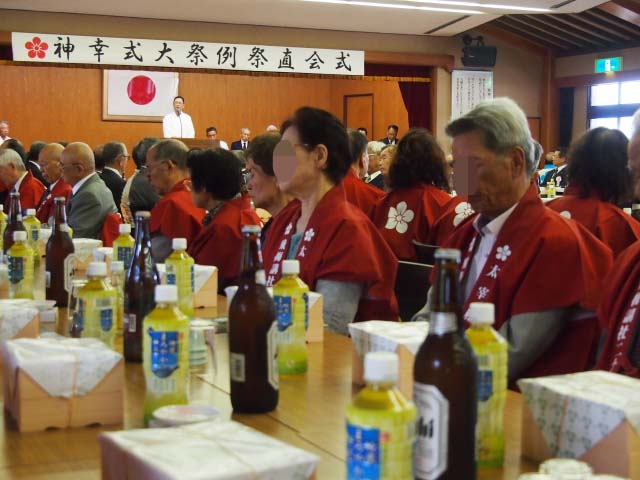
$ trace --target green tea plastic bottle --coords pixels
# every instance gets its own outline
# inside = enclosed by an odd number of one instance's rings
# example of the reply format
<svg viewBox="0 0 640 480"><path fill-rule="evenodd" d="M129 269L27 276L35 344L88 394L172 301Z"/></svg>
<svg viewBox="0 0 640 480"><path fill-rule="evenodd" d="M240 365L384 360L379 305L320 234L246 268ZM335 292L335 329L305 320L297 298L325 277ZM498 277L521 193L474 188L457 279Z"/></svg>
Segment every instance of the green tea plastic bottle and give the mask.
<svg viewBox="0 0 640 480"><path fill-rule="evenodd" d="M103 262L91 262L87 268L88 282L78 292L78 317L82 327L82 336L98 338L110 347L114 349L114 340L116 329L117 292L107 279L107 265Z"/></svg>
<svg viewBox="0 0 640 480"><path fill-rule="evenodd" d="M151 419L154 411L162 406L188 404L189 352L189 319L177 308L178 292L176 285L157 285L155 289L155 297L156 307L144 318L143 329L143 359L146 384L146 391L144 403L144 420L146 425Z"/></svg>
<svg viewBox="0 0 640 480"><path fill-rule="evenodd" d="M111 261L111 285L116 290L117 296L116 312L114 349L122 354L123 351L123 328L124 306L124 290L125 278L124 263L120 261Z"/></svg>
<svg viewBox="0 0 640 480"><path fill-rule="evenodd" d="M131 231L131 225L126 223L119 225L119 235L113 242L113 260L123 262L125 271L128 271L132 260L135 241L133 237L130 235Z"/></svg>
<svg viewBox="0 0 640 480"><path fill-rule="evenodd" d="M308 366L308 356L305 333L308 325L308 286L298 277L300 269L299 262L295 260L284 260L282 264L282 278L273 286L274 299L276 310L276 317L278 329L278 366L280 374L295 374L306 373Z"/></svg>
<svg viewBox="0 0 640 480"><path fill-rule="evenodd" d="M34 260L38 263L40 259L39 252L39 238L41 223L36 217L36 209L27 209L26 213L27 215L23 220L23 224L27 232L27 242L34 252Z"/></svg>
<svg viewBox="0 0 640 480"><path fill-rule="evenodd" d="M500 467L504 460L504 437L503 414L505 405L507 389L507 373L508 345L504 338L492 328L494 321L494 305L490 303L478 303L471 303L467 311L467 319L471 325L466 331L466 335L475 353L478 364L478 412L476 442L478 466L482 468Z"/></svg>
<svg viewBox="0 0 640 480"><path fill-rule="evenodd" d="M176 285L178 289L178 307L184 314L190 318L194 318L193 297L195 288L194 259L186 253L187 241L185 238L173 238L172 243L173 251L165 261L166 275L166 283L169 285Z"/></svg>
<svg viewBox="0 0 640 480"><path fill-rule="evenodd" d="M2 247L3 239L8 220L6 213L4 213L4 207L1 203L0 206L0 250Z"/></svg>
<svg viewBox="0 0 640 480"><path fill-rule="evenodd" d="M33 251L29 246L27 242L27 232L22 230L13 232L13 244L7 252L9 285L9 297L12 299L34 299L34 256Z"/></svg>
<svg viewBox="0 0 640 480"><path fill-rule="evenodd" d="M347 480L377 479L382 480L413 480L413 449L415 438L416 407L412 402L407 400L396 387L398 376L398 356L392 352L370 352L365 355L364 366L364 378L367 385L356 396L347 410Z"/></svg>

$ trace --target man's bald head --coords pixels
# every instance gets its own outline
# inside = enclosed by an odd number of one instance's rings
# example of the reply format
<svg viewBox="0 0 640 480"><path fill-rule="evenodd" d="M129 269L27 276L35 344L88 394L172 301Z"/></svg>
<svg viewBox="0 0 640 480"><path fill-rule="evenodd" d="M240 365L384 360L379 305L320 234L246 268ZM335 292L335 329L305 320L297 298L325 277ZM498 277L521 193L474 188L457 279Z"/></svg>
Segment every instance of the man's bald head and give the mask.
<svg viewBox="0 0 640 480"><path fill-rule="evenodd" d="M64 147L57 143L51 143L44 146L40 151L38 158L38 163L44 177L49 183L53 183L60 179L61 173L59 164Z"/></svg>
<svg viewBox="0 0 640 480"><path fill-rule="evenodd" d="M60 164L62 176L64 180L72 186L84 178L95 173L95 163L93 151L86 143L80 142L75 142L69 144L64 150L61 155Z"/></svg>

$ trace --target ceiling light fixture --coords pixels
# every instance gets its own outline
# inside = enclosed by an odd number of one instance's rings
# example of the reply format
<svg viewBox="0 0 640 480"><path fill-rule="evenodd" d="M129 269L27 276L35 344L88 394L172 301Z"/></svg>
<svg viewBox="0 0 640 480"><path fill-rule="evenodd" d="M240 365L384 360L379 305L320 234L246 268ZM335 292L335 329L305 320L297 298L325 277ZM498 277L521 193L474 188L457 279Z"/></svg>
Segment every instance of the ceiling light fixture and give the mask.
<svg viewBox="0 0 640 480"><path fill-rule="evenodd" d="M453 13L472 15L484 14L480 11L459 9L420 6L416 6L401 4L382 3L356 0L352 1L348 0L303 0L301 1L315 3L338 4L345 5L364 6L384 8L389 8L407 10L414 10L438 12Z"/></svg>
<svg viewBox="0 0 640 480"><path fill-rule="evenodd" d="M465 7L497 9L518 11L541 12L551 12L551 10L545 8L521 6L497 4L486 4L474 2L457 1L449 0L402 0L407 2L443 5L447 5Z"/></svg>

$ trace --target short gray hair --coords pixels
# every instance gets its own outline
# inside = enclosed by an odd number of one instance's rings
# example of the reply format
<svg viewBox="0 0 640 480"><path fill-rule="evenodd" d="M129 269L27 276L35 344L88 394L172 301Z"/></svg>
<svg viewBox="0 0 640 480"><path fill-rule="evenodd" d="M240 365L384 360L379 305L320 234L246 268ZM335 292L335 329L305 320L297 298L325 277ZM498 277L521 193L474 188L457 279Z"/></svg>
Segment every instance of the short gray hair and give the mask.
<svg viewBox="0 0 640 480"><path fill-rule="evenodd" d="M8 148L0 149L0 166L14 165L18 171L26 171L25 165L20 156L16 151Z"/></svg>
<svg viewBox="0 0 640 480"><path fill-rule="evenodd" d="M379 155L382 151L382 150L385 146L386 145L382 142L376 141L369 141L367 145L367 150L371 150L372 154L374 154Z"/></svg>
<svg viewBox="0 0 640 480"><path fill-rule="evenodd" d="M152 146L150 150L152 149L154 153L152 158L157 162L161 162L171 160L180 170L187 170L187 157L189 150L183 142L173 139L167 139L159 142Z"/></svg>
<svg viewBox="0 0 640 480"><path fill-rule="evenodd" d="M104 161L105 165L115 165L116 161L120 156L125 154L126 150L126 146L121 142L113 142L104 143L102 156Z"/></svg>
<svg viewBox="0 0 640 480"><path fill-rule="evenodd" d="M521 147L524 151L527 173L530 177L536 169L537 163L536 154L526 116L520 107L512 100L506 97L502 97L482 102L469 112L462 116L451 121L446 128L447 135L453 137L476 130L483 133L485 147L499 155L504 154L514 147Z"/></svg>

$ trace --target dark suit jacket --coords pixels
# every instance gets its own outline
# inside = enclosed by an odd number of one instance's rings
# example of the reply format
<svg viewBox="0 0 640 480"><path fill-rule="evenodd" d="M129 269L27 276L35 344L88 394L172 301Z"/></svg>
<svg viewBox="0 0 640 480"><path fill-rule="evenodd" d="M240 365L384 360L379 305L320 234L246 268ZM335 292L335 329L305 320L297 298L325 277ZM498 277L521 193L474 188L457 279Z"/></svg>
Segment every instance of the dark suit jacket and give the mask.
<svg viewBox="0 0 640 480"><path fill-rule="evenodd" d="M390 145L391 143L388 138L389 137L385 137L385 138L378 140L381 142L385 144L386 145ZM393 144L396 145L397 145L398 141L397 137Z"/></svg>
<svg viewBox="0 0 640 480"><path fill-rule="evenodd" d="M558 168L549 171L545 176L542 184L545 185L551 180L553 179L555 183L556 187L566 188L567 184L567 167L565 167L560 171L558 171Z"/></svg>
<svg viewBox="0 0 640 480"><path fill-rule="evenodd" d="M92 175L69 200L68 209L68 223L73 230L73 234L74 238L87 238L100 239L103 225L106 217L109 213L117 213L117 209L111 192L107 187L99 175Z"/></svg>
<svg viewBox="0 0 640 480"><path fill-rule="evenodd" d="M146 166L144 166L133 176L131 187L129 191L129 206L134 219L136 211L150 211L160 199L160 197L150 183L149 184L147 173L148 171Z"/></svg>
<svg viewBox="0 0 640 480"><path fill-rule="evenodd" d="M384 177L380 172L380 174L376 176L373 180L366 182L369 184L380 189L380 190L384 190Z"/></svg>
<svg viewBox="0 0 640 480"><path fill-rule="evenodd" d="M49 184L43 176L41 172L40 167L35 163L31 161L27 161L27 167L34 177L40 181L44 186L48 188Z"/></svg>
<svg viewBox="0 0 640 480"><path fill-rule="evenodd" d="M231 150L242 150L242 142L243 141L240 140L232 142L231 146ZM251 142L249 141L247 141L247 148L248 148Z"/></svg>
<svg viewBox="0 0 640 480"><path fill-rule="evenodd" d="M117 174L111 170L106 167L100 174L101 178L112 193L115 204L120 213L120 208L122 193L126 182L121 175Z"/></svg>

